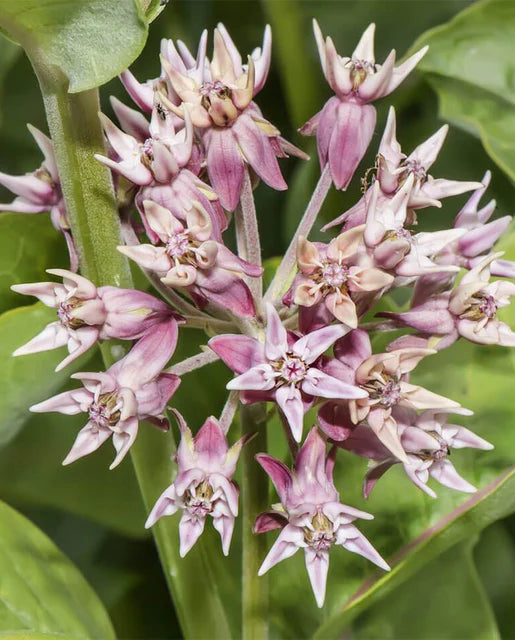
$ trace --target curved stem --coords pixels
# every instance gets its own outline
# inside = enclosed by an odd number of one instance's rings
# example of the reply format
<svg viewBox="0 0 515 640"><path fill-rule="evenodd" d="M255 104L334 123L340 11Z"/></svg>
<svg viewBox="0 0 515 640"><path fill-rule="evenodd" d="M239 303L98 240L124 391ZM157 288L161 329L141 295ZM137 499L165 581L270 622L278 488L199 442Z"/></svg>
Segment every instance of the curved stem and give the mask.
<svg viewBox="0 0 515 640"><path fill-rule="evenodd" d="M295 274L296 256L297 243L300 236L308 236L316 220L322 206L329 191L332 181L329 165L325 166L307 207L287 250L281 262L265 295L265 301L275 301L278 296L288 288Z"/></svg>
<svg viewBox="0 0 515 640"><path fill-rule="evenodd" d="M240 410L242 429L242 435L258 434L242 448L242 505L243 509L242 536L243 549L242 566L242 640L266 640L268 636L268 608L269 602L268 575L258 577L258 570L266 554L266 536L258 536L253 531L254 522L257 515L268 508L268 479L254 459L255 454L266 450L267 445L266 422L266 410L263 404L241 405Z"/></svg>
<svg viewBox="0 0 515 640"><path fill-rule="evenodd" d="M98 119L99 101L97 89L75 94L68 94L66 80L47 67L33 63L41 86L64 196L71 223L73 236L78 249L81 271L97 285L133 286L128 261L116 248L121 242L120 224L109 172L92 157L94 153L105 153L102 133ZM185 637L227 640L232 634L211 567L205 541L199 541L199 545L182 560L178 552L178 517L162 519L152 530L165 575ZM172 434L166 436L147 425L142 425L136 442L131 450L131 457L145 506L148 510L162 491L170 484L176 468L171 459L176 448ZM101 349L107 367L116 360L112 345L106 342Z"/></svg>

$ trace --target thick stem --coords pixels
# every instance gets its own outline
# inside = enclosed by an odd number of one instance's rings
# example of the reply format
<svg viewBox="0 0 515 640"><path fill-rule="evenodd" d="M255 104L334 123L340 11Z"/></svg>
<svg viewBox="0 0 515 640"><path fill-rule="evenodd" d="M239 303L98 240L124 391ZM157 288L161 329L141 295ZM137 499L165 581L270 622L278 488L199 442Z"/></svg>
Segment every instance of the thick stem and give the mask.
<svg viewBox="0 0 515 640"><path fill-rule="evenodd" d="M265 301L270 301L274 302L280 294L287 290L295 274L296 257L297 243L300 236L308 236L315 222L331 186L332 180L330 172L329 165L326 165L321 175L303 216L284 256L265 295Z"/></svg>
<svg viewBox="0 0 515 640"><path fill-rule="evenodd" d="M268 508L268 479L254 459L255 454L266 450L266 410L264 404L242 405L240 409L242 428L242 434L257 434L242 450L242 505L243 509L242 536L243 549L242 566L242 640L266 640L268 636L268 604L269 600L268 583L268 575L258 577L258 570L266 554L266 537L253 534L253 527L256 516Z"/></svg>
<svg viewBox="0 0 515 640"><path fill-rule="evenodd" d="M121 242L120 224L109 172L92 157L94 153L105 153L102 133L97 114L99 107L98 90L68 95L66 82L47 68L34 64L42 90L51 136L53 140L61 183L74 238L79 253L81 272L98 285L133 286L127 259L115 249ZM153 529L154 538L185 637L190 638L217 638L225 640L232 635L217 587L217 579L210 579L211 571L203 540L184 560L178 557L178 517L162 519ZM163 489L170 484L175 467L171 460L175 445L172 435L165 436L149 425L142 425L137 440L131 451L131 457L145 506L149 509ZM107 367L116 359L110 343L102 345L104 361Z"/></svg>

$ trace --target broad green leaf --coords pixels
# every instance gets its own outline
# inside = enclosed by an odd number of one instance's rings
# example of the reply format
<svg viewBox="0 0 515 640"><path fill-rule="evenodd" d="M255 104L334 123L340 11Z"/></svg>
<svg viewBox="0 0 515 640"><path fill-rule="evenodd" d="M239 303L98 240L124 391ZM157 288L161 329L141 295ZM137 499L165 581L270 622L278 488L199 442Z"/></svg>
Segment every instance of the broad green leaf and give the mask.
<svg viewBox="0 0 515 640"><path fill-rule="evenodd" d="M26 50L34 65L40 69L54 67L58 69L68 78L70 92L79 92L99 86L126 69L140 53L146 40L147 24L139 2L135 0L70 0L64 3L59 0L0 0L0 27Z"/></svg>
<svg viewBox="0 0 515 640"><path fill-rule="evenodd" d="M27 421L20 433L0 450L0 497L10 503L26 506L44 506L56 508L95 521L112 530L129 537L140 538L150 535L144 528L145 514L139 495L139 491L131 463L127 460L114 471L109 471L108 467L115 455L111 442L107 442L95 453L64 467L60 464L71 447L79 430L84 426L87 417L83 414L76 416L66 416L54 413L27 415ZM152 425L144 424L141 429L152 429ZM100 370L102 365L96 365L93 370ZM73 386L79 386L76 380Z"/></svg>
<svg viewBox="0 0 515 640"><path fill-rule="evenodd" d="M397 587L405 582L438 556L460 542L471 538L491 523L508 515L515 511L515 468L512 468L428 530L399 554L390 572L376 579L366 581L344 607L334 613L323 623L314 637L326 640L340 637L344 630L358 614L383 599Z"/></svg>
<svg viewBox="0 0 515 640"><path fill-rule="evenodd" d="M424 567L391 593L356 619L352 625L352 637L361 640L380 638L384 640L433 640L440 637L449 640L499 640L500 636L492 610L472 558L472 548L475 543L473 539L453 547Z"/></svg>
<svg viewBox="0 0 515 640"><path fill-rule="evenodd" d="M513 535L509 530L510 518L503 522L499 522L489 527L483 532L477 545L474 550L474 557L478 572L490 600L502 638L508 638L514 636L515 624L515 610L513 606L513 577L515 573L515 550L513 542Z"/></svg>
<svg viewBox="0 0 515 640"><path fill-rule="evenodd" d="M432 29L418 39L412 50L427 44L431 47L419 66L420 70L426 72L440 99L440 110L442 117L479 136L489 155L511 178L515 178L515 86L513 82L515 71L515 62L513 54L513 39L515 32L515 3L502 0L484 0L474 4L463 11L446 24Z"/></svg>
<svg viewBox="0 0 515 640"><path fill-rule="evenodd" d="M0 315L0 360L2 364L0 371L0 387L2 391L0 398L0 446L9 441L21 428L31 415L28 410L31 405L43 400L58 392L72 372L83 369L92 353L86 354L63 371L54 374L54 368L66 354L65 349L50 351L25 356L11 357L12 352L40 332L47 324L55 319L55 311L39 303L32 306L13 309Z"/></svg>
<svg viewBox="0 0 515 640"><path fill-rule="evenodd" d="M151 22L156 19L165 8L169 0L140 0L141 6L148 21Z"/></svg>
<svg viewBox="0 0 515 640"><path fill-rule="evenodd" d="M114 633L108 617L96 595L77 569L36 526L4 503L0 503L0 630L6 632L17 632L27 633L30 639L30 633L55 635L60 634L66 637L104 639L114 638Z"/></svg>
<svg viewBox="0 0 515 640"><path fill-rule="evenodd" d="M45 272L45 268L66 268L68 263L64 237L54 229L47 215L26 215L18 213L2 213L0 219L0 313L12 307L24 305L34 299L13 292L8 288L14 284L41 281L51 279Z"/></svg>

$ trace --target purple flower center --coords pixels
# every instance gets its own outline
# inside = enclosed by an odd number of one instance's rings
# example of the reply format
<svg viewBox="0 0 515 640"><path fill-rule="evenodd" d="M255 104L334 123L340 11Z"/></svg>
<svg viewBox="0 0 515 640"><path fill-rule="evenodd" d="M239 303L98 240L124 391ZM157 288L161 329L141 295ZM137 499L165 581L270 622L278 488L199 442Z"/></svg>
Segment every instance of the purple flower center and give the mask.
<svg viewBox="0 0 515 640"><path fill-rule="evenodd" d="M288 383L298 383L304 378L307 372L308 368L307 364L298 356L291 354L287 354L286 357L281 360L276 364L281 377Z"/></svg>
<svg viewBox="0 0 515 640"><path fill-rule="evenodd" d="M424 166L415 160L407 160L404 164L408 174L414 174L415 178L421 182L425 182L427 178L427 172Z"/></svg>
<svg viewBox="0 0 515 640"><path fill-rule="evenodd" d="M229 97L230 92L229 88L225 85L219 80L212 82L204 82L201 86L199 91L201 95L205 97L209 97L211 93L215 94L219 97Z"/></svg>
<svg viewBox="0 0 515 640"><path fill-rule="evenodd" d="M398 404L401 398L401 393L400 386L397 382L393 380L389 380L384 386L382 390L381 397L381 403L385 406L389 407Z"/></svg>
<svg viewBox="0 0 515 640"><path fill-rule="evenodd" d="M57 308L57 316L60 323L64 326L71 329L77 329L81 327L85 324L80 318L74 317L73 313L74 309L81 306L82 302L76 298L70 298L61 302L60 302Z"/></svg>
<svg viewBox="0 0 515 640"><path fill-rule="evenodd" d="M149 160L153 160L153 141L151 137L148 137L144 142L142 146L142 149L143 153Z"/></svg>
<svg viewBox="0 0 515 640"><path fill-rule="evenodd" d="M112 392L100 395L98 399L91 404L89 408L89 419L101 428L108 428L117 424L120 418L120 407L116 393Z"/></svg>
<svg viewBox="0 0 515 640"><path fill-rule="evenodd" d="M494 318L498 309L496 301L494 297L490 295L486 295L482 297L478 306L480 311L486 316L490 319Z"/></svg>
<svg viewBox="0 0 515 640"><path fill-rule="evenodd" d="M324 264L321 270L321 274L322 278L329 287L340 288L347 281L348 275L348 266L340 264L336 262L329 262Z"/></svg>
<svg viewBox="0 0 515 640"><path fill-rule="evenodd" d="M334 542L335 538L333 530L333 524L324 514L318 511L311 521L312 528L308 527L304 527L304 538L306 543L316 551L327 551Z"/></svg>
<svg viewBox="0 0 515 640"><path fill-rule="evenodd" d="M172 258L180 258L184 256L188 251L190 247L190 241L188 235L184 232L179 232L181 233L176 233L170 236L166 244L166 251L168 255Z"/></svg>
<svg viewBox="0 0 515 640"><path fill-rule="evenodd" d="M185 509L193 516L200 518L204 518L212 511L213 507L212 498L213 494L213 490L211 486L207 481L203 481L198 486L189 488L185 501Z"/></svg>

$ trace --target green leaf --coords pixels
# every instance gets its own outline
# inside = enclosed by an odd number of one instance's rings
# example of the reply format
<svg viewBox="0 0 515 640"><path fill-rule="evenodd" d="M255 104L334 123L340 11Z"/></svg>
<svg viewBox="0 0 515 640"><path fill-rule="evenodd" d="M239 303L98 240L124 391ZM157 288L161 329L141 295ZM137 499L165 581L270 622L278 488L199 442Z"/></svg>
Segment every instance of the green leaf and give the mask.
<svg viewBox="0 0 515 640"><path fill-rule="evenodd" d="M513 56L513 36L515 25L515 3L499 0L484 0L474 4L463 11L446 24L432 29L418 39L412 50L428 44L430 49L419 65L419 70L427 73L429 81L439 95L441 116L479 137L489 155L511 178L515 180L515 86L512 81L515 71L515 60Z"/></svg>
<svg viewBox="0 0 515 640"><path fill-rule="evenodd" d="M323 623L314 637L326 640L340 637L343 631L359 613L381 600L429 563L454 545L475 535L491 523L508 515L515 511L515 467L503 474L487 487L476 494L453 512L429 529L400 553L390 572L377 579L365 582L343 608L336 612Z"/></svg>
<svg viewBox="0 0 515 640"><path fill-rule="evenodd" d="M63 371L54 374L53 370L67 352L63 349L16 357L11 356L12 352L40 332L47 324L55 319L55 311L38 303L29 307L20 307L6 312L0 315L0 334L2 338L0 345L0 360L2 364L0 371L0 387L3 391L0 395L0 446L6 443L19 431L30 416L28 410L31 405L43 400L58 392L71 373L83 369L91 354L86 354Z"/></svg>
<svg viewBox="0 0 515 640"><path fill-rule="evenodd" d="M472 548L476 541L472 539L451 548L427 565L378 603L356 619L352 625L352 637L358 640L377 638L384 640L433 640L440 637L449 640L499 640L500 636L492 610L472 558Z"/></svg>
<svg viewBox="0 0 515 640"><path fill-rule="evenodd" d="M34 65L39 69L58 68L69 81L69 91L73 93L96 87L106 82L127 68L142 50L147 36L147 23L139 3L135 0L70 0L64 3L60 0L0 0L0 26L25 49Z"/></svg>
<svg viewBox="0 0 515 640"><path fill-rule="evenodd" d="M134 538L146 538L149 534L144 528L145 514L138 492L138 488L132 467L128 459L113 473L108 468L115 454L110 441L106 443L97 452L63 468L61 463L86 420L85 414L70 416L51 413L34 415L27 414L27 422L19 434L0 450L0 497L8 502L26 506L43 506L55 508L95 521L121 534ZM151 425L144 424L143 429L153 429ZM103 366L99 363L94 369L99 371ZM72 386L79 386L76 380Z"/></svg>
<svg viewBox="0 0 515 640"><path fill-rule="evenodd" d="M6 632L24 632L31 638L32 634L57 635L74 638L114 639L114 633L108 617L96 595L77 569L36 526L4 503L0 503L0 571L2 587L0 593L0 630Z"/></svg>
<svg viewBox="0 0 515 640"><path fill-rule="evenodd" d="M24 304L31 299L11 291L9 287L14 284L42 281L50 279L45 272L45 268L67 268L67 255L64 237L54 229L47 215L26 215L18 213L5 213L0 215L0 290L2 294L0 300L0 312Z"/></svg>

